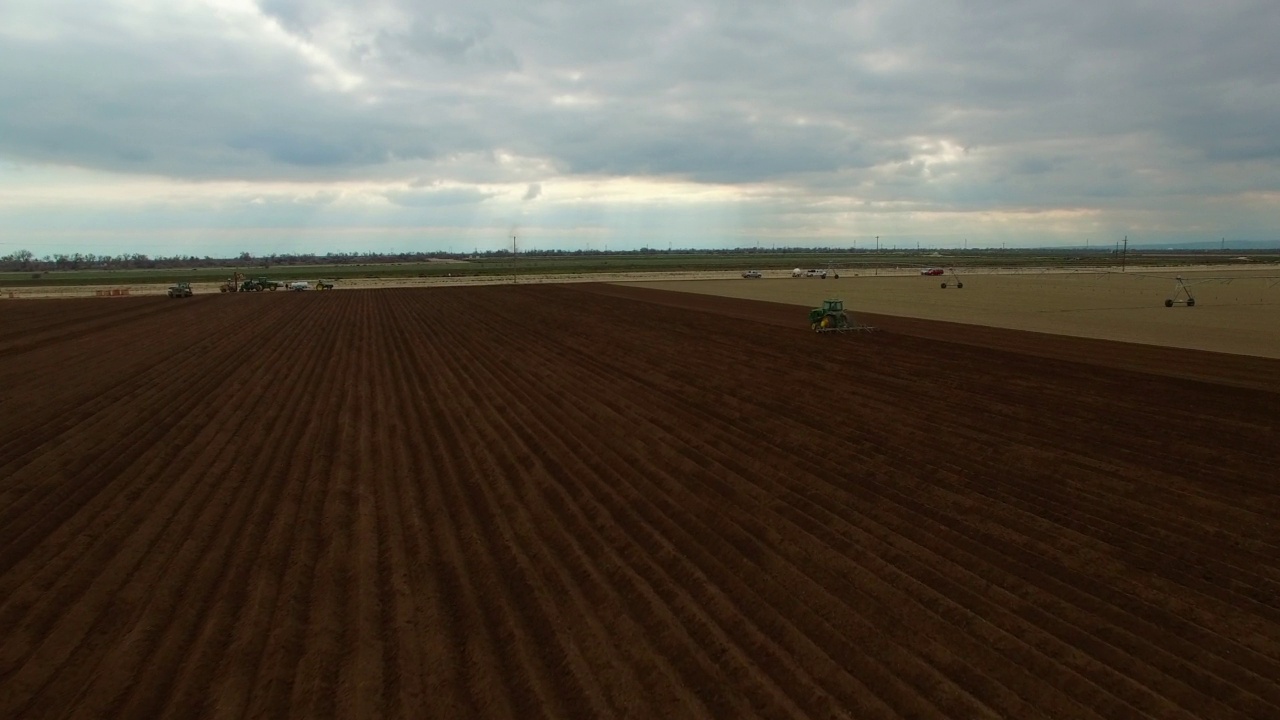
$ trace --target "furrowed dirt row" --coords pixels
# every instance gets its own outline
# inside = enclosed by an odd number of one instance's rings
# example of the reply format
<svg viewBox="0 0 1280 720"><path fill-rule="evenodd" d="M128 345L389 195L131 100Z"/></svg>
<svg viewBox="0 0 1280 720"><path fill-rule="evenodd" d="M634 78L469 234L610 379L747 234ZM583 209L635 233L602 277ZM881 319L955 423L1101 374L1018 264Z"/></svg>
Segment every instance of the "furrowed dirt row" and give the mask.
<svg viewBox="0 0 1280 720"><path fill-rule="evenodd" d="M1223 372L1166 370L1179 353L1024 333L975 333L951 324L876 318L887 332L834 339L804 331L803 309L604 286L500 287L8 304L0 359L0 627L0 715L363 717L1187 717L1243 718L1280 716L1280 495L1275 491L1274 361L1207 356Z"/></svg>

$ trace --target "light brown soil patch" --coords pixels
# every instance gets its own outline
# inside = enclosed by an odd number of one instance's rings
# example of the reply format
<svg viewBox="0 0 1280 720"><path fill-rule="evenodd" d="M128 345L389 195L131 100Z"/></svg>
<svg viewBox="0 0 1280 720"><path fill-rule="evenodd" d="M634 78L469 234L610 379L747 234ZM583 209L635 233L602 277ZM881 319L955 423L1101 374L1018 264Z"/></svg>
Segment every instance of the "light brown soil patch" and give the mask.
<svg viewBox="0 0 1280 720"><path fill-rule="evenodd" d="M852 311L1159 345L1280 358L1280 268L1185 271L1141 271L1137 274L1076 273L960 274L965 288L956 290L954 277L842 275L840 279L780 279L645 283L643 287L762 300L814 307L827 297L841 298ZM1197 305L1166 308L1163 301L1172 295L1176 273L1190 280ZM1204 277L1237 276L1232 282L1200 280ZM797 327L805 323L804 311L797 311ZM940 287L942 280L949 283L947 290Z"/></svg>

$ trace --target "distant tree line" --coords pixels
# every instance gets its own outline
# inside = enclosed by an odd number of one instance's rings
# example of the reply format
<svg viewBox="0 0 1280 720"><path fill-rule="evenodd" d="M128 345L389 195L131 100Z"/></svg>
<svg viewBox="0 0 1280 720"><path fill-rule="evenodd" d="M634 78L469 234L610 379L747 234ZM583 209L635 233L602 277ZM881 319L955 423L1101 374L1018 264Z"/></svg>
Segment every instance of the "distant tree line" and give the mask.
<svg viewBox="0 0 1280 720"><path fill-rule="evenodd" d="M299 254L290 253L256 256L248 252L243 252L233 257L221 257L182 255L151 257L145 254L97 255L92 253L54 254L37 257L31 251L23 249L0 257L0 270L41 272L67 270L171 269L182 268L238 268L259 266L265 268L280 265L348 265L399 262L422 262L446 256L439 253L331 253L320 255L311 253Z"/></svg>
<svg viewBox="0 0 1280 720"><path fill-rule="evenodd" d="M31 251L23 249L0 257L0 270L11 271L39 271L105 269L137 269L181 266L189 260L183 258L153 259L144 254L125 254L114 256L78 253L70 254L57 253L37 258Z"/></svg>

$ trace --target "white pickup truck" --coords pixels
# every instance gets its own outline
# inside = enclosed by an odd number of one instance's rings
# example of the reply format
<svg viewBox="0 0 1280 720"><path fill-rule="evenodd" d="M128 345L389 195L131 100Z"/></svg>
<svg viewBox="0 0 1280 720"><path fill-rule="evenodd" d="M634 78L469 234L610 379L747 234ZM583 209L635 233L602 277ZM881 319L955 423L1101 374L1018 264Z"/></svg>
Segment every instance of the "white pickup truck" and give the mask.
<svg viewBox="0 0 1280 720"><path fill-rule="evenodd" d="M742 273L742 278L753 279L759 279L763 277L762 272L758 270L747 270Z"/></svg>
<svg viewBox="0 0 1280 720"><path fill-rule="evenodd" d="M792 277L803 277L810 278L817 277L821 279L827 279L829 272L836 279L840 278L838 272L821 269L807 269L795 268L792 273Z"/></svg>

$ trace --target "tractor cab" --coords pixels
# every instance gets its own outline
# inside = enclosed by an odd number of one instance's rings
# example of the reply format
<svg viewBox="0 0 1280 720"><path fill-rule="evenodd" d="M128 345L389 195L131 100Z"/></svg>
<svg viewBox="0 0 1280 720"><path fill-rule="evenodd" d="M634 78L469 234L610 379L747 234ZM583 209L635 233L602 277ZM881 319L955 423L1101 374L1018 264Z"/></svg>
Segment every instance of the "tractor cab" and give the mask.
<svg viewBox="0 0 1280 720"><path fill-rule="evenodd" d="M816 326L829 316L834 320L843 316L843 301L838 299L829 299L823 301L822 307L811 309L809 313L809 319L812 326Z"/></svg>

